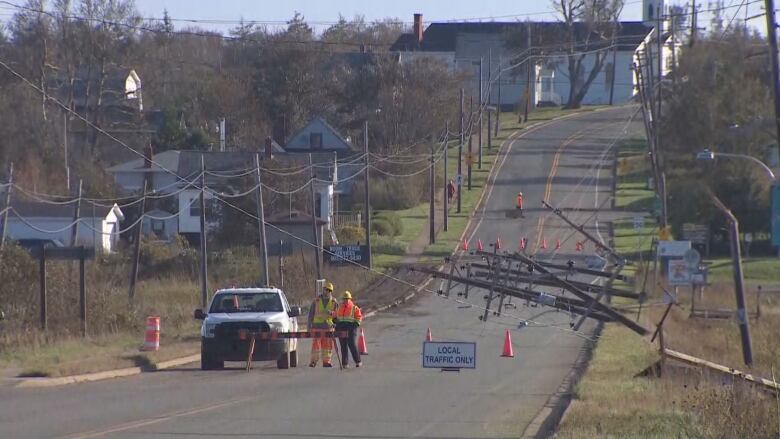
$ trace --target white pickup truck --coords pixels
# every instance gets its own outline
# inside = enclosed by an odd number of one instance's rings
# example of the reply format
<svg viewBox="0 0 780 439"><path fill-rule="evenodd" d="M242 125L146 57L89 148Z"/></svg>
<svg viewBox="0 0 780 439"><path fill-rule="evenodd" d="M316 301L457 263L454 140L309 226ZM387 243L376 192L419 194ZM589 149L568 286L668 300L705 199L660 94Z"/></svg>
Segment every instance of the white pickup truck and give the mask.
<svg viewBox="0 0 780 439"><path fill-rule="evenodd" d="M203 321L201 329L201 370L223 369L225 361L246 361L249 351L250 337L240 337L240 331L261 332L294 332L298 330L297 318L301 312L300 307L291 307L282 290L274 287L262 288L234 288L218 290L213 297L207 313L200 309L195 310L194 317ZM278 340L257 340L252 359L256 361L277 360L277 368L284 369L297 366L298 361L297 348L297 339L280 339Z"/></svg>

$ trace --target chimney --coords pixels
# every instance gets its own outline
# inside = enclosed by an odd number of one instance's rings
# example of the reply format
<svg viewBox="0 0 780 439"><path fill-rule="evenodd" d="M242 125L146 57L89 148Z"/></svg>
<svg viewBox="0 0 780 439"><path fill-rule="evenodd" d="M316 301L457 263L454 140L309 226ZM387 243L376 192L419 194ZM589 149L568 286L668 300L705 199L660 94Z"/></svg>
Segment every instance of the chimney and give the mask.
<svg viewBox="0 0 780 439"><path fill-rule="evenodd" d="M267 137L265 140L265 155L267 159L273 159L273 141L272 137Z"/></svg>
<svg viewBox="0 0 780 439"><path fill-rule="evenodd" d="M423 32L422 13L414 13L414 21L413 30L417 40L417 44L422 43L423 39Z"/></svg>
<svg viewBox="0 0 780 439"><path fill-rule="evenodd" d="M272 137L280 146L285 147L286 145L287 129L285 116L277 116L273 125L272 130Z"/></svg>
<svg viewBox="0 0 780 439"><path fill-rule="evenodd" d="M146 147L144 149L144 168L148 169L152 167L153 155L153 148L151 144L151 143Z"/></svg>

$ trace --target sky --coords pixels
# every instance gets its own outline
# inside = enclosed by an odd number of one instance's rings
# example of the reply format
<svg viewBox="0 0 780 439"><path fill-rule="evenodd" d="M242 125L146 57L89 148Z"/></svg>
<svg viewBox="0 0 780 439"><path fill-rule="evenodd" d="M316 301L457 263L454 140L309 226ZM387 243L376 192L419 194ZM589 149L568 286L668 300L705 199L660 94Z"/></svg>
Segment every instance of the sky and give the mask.
<svg viewBox="0 0 780 439"><path fill-rule="evenodd" d="M284 22L293 16L296 10L305 16L307 22L323 23L316 26L318 32L324 26L337 20L340 14L348 19L358 15L364 15L367 21L389 17L398 18L411 24L413 13L422 13L424 22L472 19L468 21L489 21L542 20L547 21L556 19L549 0L395 0L387 1L365 0L226 0L219 1L206 0L136 0L136 5L143 16L161 17L165 8L171 17L178 19L207 19L261 21ZM628 0L623 15L624 20L641 20L641 0ZM235 24L221 24L205 25L199 22L198 26L223 31L230 28ZM184 27L186 22L175 22L176 27Z"/></svg>
<svg viewBox="0 0 780 439"><path fill-rule="evenodd" d="M360 14L368 21L390 17L399 19L411 26L413 12L422 13L425 26L435 21L514 21L518 20L553 21L557 19L550 0L393 0L387 1L365 0L141 0L135 0L137 9L144 18L161 18L165 10L175 20L174 25L177 29L194 26L224 33L235 27L241 19L266 23L270 27L281 26L297 12L303 14L307 22L320 32L343 16L348 19ZM741 19L760 14L764 0L720 0L726 8L724 13L726 23L732 18ZM625 5L621 19L625 21L642 20L642 0L625 0ZM24 4L27 0L11 0L0 5L0 21L10 20L16 9L7 3ZM699 0L700 10L705 9L699 20L700 26L707 26L709 17L706 11L717 0ZM765 26L764 17L755 17L748 22L763 33ZM667 4L687 5L687 0L671 0ZM198 20L191 23L185 20ZM747 8L741 6L747 3Z"/></svg>

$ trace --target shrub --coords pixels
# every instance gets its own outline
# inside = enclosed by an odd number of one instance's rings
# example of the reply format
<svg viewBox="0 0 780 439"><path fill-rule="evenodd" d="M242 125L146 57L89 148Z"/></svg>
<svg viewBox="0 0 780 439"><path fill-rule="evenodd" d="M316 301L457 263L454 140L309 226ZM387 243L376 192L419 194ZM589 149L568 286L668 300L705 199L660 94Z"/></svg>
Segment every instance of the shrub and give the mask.
<svg viewBox="0 0 780 439"><path fill-rule="evenodd" d="M394 230L391 224L386 220L382 218L376 218L372 220L372 231L381 236L385 236L390 237L394 236Z"/></svg>
<svg viewBox="0 0 780 439"><path fill-rule="evenodd" d="M340 242L345 243L352 243L363 242L365 239L365 229L361 227L348 225L349 226L344 226L336 230L336 234Z"/></svg>
<svg viewBox="0 0 780 439"><path fill-rule="evenodd" d="M377 253L393 255L405 255L407 248L407 244L396 240L391 237L376 235L372 235L372 252Z"/></svg>
<svg viewBox="0 0 780 439"><path fill-rule="evenodd" d="M397 236L403 234L403 222L400 216L396 212L392 211L383 211L377 213L374 218L383 220L387 221L392 228L393 231L391 236Z"/></svg>
<svg viewBox="0 0 780 439"><path fill-rule="evenodd" d="M371 204L373 208L381 210L401 210L410 208L416 206L421 200L425 192L420 190L421 184L413 177L405 179L377 179L372 181L371 189ZM355 184L353 191L353 199L362 199L364 195L363 184Z"/></svg>

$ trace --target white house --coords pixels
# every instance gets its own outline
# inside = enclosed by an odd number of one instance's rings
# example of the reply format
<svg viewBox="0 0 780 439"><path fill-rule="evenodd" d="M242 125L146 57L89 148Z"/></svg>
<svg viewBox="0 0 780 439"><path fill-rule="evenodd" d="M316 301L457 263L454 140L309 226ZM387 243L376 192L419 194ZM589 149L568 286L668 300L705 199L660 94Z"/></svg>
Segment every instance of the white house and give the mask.
<svg viewBox="0 0 780 439"><path fill-rule="evenodd" d="M531 102L535 105L559 105L567 102L571 80L583 81L584 77L569 78L562 35L566 32L565 24L558 22L456 22L433 23L423 30L422 14L415 14L413 32L401 35L389 50L399 52L401 62L426 57L438 60L471 77L471 93L476 98L481 87L485 101L491 105L513 106L523 102L528 82ZM606 104L610 102L617 104L628 102L634 97L634 76L632 68L635 54L647 40L657 25L657 12L664 9L664 0L645 0L643 21L621 21L614 41L600 41L596 38L590 38L588 50L601 50L608 53L602 67L589 88L582 102L586 105ZM583 23L575 23L574 31L580 41L585 41L590 31ZM583 60L585 77L590 73L597 56L589 53ZM482 69L481 81L479 74L481 63ZM502 78L498 82L499 71Z"/></svg>
<svg viewBox="0 0 780 439"><path fill-rule="evenodd" d="M56 246L71 246L76 245L93 246L97 251L111 252L115 250L119 237L119 223L124 219L124 215L118 205L100 205L85 201L82 203L78 220L76 241L72 242L74 215L74 204L55 205L17 200L12 200L11 205L12 209L8 218L7 238L28 247L40 244L48 244Z"/></svg>

